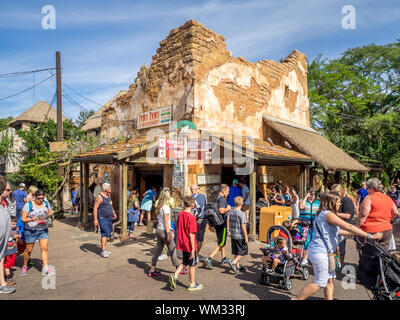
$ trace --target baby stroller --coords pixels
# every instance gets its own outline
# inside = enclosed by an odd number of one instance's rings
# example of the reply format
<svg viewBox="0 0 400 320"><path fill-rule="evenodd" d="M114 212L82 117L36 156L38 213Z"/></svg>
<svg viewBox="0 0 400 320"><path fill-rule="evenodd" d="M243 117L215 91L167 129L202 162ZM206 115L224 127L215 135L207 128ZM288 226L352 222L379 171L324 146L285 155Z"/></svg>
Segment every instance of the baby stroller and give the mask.
<svg viewBox="0 0 400 320"><path fill-rule="evenodd" d="M373 300L400 300L400 264L393 256L393 255L377 242L369 239L363 244L355 236L355 240L358 246L360 257L357 274L357 278L364 287L372 292L373 296Z"/></svg>
<svg viewBox="0 0 400 320"><path fill-rule="evenodd" d="M276 252L276 249L274 248L276 239L271 240L271 236L274 231L279 230L283 231L287 237L287 243L288 253L284 255L284 262L279 264L276 268L274 273L268 273L264 265L263 265L261 273L259 279L259 283L263 285L278 284L280 288L288 291L292 289L292 282L290 278L297 274L301 274L301 277L306 281L309 277L309 273L307 267L301 267L299 258L301 252L293 250L293 244L291 235L289 231L284 226L276 225L269 228L267 235L267 243L269 247L260 249L266 256ZM270 264L269 269L273 263L271 261Z"/></svg>
<svg viewBox="0 0 400 320"><path fill-rule="evenodd" d="M304 248L308 235L308 231L312 223L311 221L297 219L298 221L297 225L302 227L300 231L297 227L293 227L290 233L291 233L294 249L297 253L297 257L300 262L302 261L304 254ZM295 235L300 235L299 237Z"/></svg>

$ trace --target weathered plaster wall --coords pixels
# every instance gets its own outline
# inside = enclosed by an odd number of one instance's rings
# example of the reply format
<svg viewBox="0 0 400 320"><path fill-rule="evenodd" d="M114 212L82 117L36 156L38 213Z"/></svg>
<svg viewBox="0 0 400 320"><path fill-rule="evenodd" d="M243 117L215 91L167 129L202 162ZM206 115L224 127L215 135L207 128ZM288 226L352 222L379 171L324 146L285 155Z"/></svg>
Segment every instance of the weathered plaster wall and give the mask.
<svg viewBox="0 0 400 320"><path fill-rule="evenodd" d="M11 151L5 157L5 166L4 166L6 174L11 173L15 173L19 171L20 165L24 159L23 154L26 150L25 144L23 139L17 135L16 130L10 126L8 129L0 133L0 138L1 140L3 135L7 135L8 139L12 139L12 147Z"/></svg>

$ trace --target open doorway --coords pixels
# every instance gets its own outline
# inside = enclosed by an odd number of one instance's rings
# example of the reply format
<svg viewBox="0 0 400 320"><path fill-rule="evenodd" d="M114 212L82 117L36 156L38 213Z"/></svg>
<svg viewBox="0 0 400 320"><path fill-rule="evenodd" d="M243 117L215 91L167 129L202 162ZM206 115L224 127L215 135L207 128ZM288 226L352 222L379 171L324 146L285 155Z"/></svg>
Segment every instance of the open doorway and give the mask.
<svg viewBox="0 0 400 320"><path fill-rule="evenodd" d="M163 172L161 171L150 171L140 170L137 175L137 179L136 183L139 188L139 197L140 201L141 201L145 192L153 187L157 187L157 191L158 193L163 185Z"/></svg>

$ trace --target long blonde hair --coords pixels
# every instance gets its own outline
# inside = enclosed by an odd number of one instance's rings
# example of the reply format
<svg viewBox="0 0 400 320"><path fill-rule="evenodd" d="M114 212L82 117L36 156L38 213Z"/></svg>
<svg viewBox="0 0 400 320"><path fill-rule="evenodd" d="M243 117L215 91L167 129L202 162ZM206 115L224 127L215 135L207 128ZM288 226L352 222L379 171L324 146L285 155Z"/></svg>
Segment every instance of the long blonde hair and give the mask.
<svg viewBox="0 0 400 320"><path fill-rule="evenodd" d="M158 200L156 210L157 214L159 214L160 210L163 206L168 205L169 207L169 203L171 198L169 190L170 189L164 188L161 192Z"/></svg>

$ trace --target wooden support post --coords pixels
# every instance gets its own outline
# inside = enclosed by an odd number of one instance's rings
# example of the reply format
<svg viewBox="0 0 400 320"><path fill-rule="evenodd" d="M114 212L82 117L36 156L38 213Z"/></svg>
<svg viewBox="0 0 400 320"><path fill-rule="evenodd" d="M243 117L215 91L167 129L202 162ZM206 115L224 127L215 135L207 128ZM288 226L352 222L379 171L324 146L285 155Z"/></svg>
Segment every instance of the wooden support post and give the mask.
<svg viewBox="0 0 400 320"><path fill-rule="evenodd" d="M128 175L128 164L124 163L122 165L122 203L120 203L120 214L122 215L122 219L121 232L123 236L127 234L127 195Z"/></svg>
<svg viewBox="0 0 400 320"><path fill-rule="evenodd" d="M83 163L83 174L84 178L83 193L83 217L82 222L84 226L85 227L88 223L89 202L89 164L87 163Z"/></svg>
<svg viewBox="0 0 400 320"><path fill-rule="evenodd" d="M325 187L325 191L328 187L328 173L329 175L328 171L324 170L324 179L323 183Z"/></svg>
<svg viewBox="0 0 400 320"><path fill-rule="evenodd" d="M80 162L80 185L79 194L76 195L80 198L79 204L80 222L82 225L83 221L83 207L84 209L83 200L83 183L84 179L83 170L83 164L84 163Z"/></svg>
<svg viewBox="0 0 400 320"><path fill-rule="evenodd" d="M300 198L304 198L306 193L306 178L305 167L303 164L300 169L301 170L300 177L300 181L299 190L297 190L299 197Z"/></svg>
<svg viewBox="0 0 400 320"><path fill-rule="evenodd" d="M347 187L349 190L351 182L350 179L350 173L351 172L347 171Z"/></svg>
<svg viewBox="0 0 400 320"><path fill-rule="evenodd" d="M250 227L250 235L249 235L252 240L255 240L257 236L256 233L256 181L257 183L256 174L257 170L255 165L253 172L250 175Z"/></svg>

